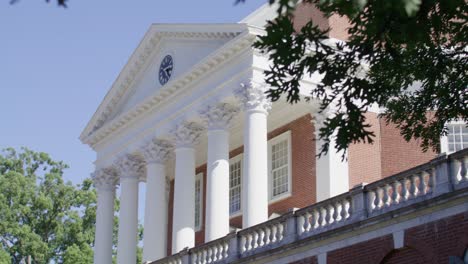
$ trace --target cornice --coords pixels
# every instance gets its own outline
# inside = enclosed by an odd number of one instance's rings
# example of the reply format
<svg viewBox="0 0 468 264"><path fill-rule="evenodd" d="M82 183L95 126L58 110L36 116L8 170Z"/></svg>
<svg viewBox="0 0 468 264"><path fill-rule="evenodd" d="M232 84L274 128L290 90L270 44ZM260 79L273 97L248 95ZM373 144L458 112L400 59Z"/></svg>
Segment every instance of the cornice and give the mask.
<svg viewBox="0 0 468 264"><path fill-rule="evenodd" d="M215 68L230 59L235 58L237 54L243 51L247 48L250 48L257 35L251 33L250 28L244 27L243 33L229 32L162 32L148 33L119 76L113 87L106 97L93 118L85 129L80 137L82 142L93 147L108 135L113 133L127 124L132 120L139 118L148 112L153 108L164 102L166 98L180 91L188 88L192 82L203 79L211 69ZM160 39L166 37L184 37L194 38L201 37L205 38L209 37L213 38L222 36L235 38L191 68L190 71L171 81L156 91L142 102L141 102L128 111L105 123L107 119L130 87L135 77L139 72Z"/></svg>

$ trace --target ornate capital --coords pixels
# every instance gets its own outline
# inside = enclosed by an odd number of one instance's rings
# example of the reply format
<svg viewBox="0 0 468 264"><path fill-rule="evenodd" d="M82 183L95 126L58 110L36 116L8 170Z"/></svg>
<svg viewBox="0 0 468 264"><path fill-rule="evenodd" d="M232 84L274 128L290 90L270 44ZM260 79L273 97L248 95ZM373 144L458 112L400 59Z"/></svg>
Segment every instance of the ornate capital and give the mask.
<svg viewBox="0 0 468 264"><path fill-rule="evenodd" d="M231 104L225 103L221 103L216 105L207 107L203 111L199 112L207 123L209 129L226 129L229 125L234 116L239 112L239 108Z"/></svg>
<svg viewBox="0 0 468 264"><path fill-rule="evenodd" d="M94 183L94 186L99 189L115 189L115 187L118 181L118 177L116 169L114 167L110 167L108 168L104 168L98 169L90 175Z"/></svg>
<svg viewBox="0 0 468 264"><path fill-rule="evenodd" d="M182 123L177 125L172 131L173 139L174 137L176 147L193 147L198 141L202 132L204 129L202 125L198 123L194 122L184 122Z"/></svg>
<svg viewBox="0 0 468 264"><path fill-rule="evenodd" d="M125 154L121 156L120 156L114 163L117 168L118 168L119 174L121 179L126 178L133 178L140 179L145 176L144 175L145 171L144 161L142 157L138 155L132 154Z"/></svg>
<svg viewBox="0 0 468 264"><path fill-rule="evenodd" d="M173 148L173 146L171 142L167 140L157 139L155 138L151 140L142 148L142 153L147 164L150 163L156 163L163 164L170 156L172 152Z"/></svg>
<svg viewBox="0 0 468 264"><path fill-rule="evenodd" d="M241 83L239 89L235 91L236 96L240 99L243 104L244 104L245 110L254 110L258 111L267 112L271 109L271 101L266 97L265 90L264 86L250 82L248 83Z"/></svg>

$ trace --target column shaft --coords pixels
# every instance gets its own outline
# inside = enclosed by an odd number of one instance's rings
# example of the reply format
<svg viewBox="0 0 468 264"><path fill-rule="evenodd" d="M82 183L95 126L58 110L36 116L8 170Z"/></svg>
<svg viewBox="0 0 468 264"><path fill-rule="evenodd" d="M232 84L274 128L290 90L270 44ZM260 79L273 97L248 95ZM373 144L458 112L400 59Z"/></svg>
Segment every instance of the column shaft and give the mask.
<svg viewBox="0 0 468 264"><path fill-rule="evenodd" d="M195 243L194 223L195 205L194 201L195 199L195 155L194 148L190 147L177 147L175 150L176 157L175 172L174 199L173 219L172 250L173 255L186 247L194 247Z"/></svg>
<svg viewBox="0 0 468 264"><path fill-rule="evenodd" d="M208 130L208 146L207 169L208 173L207 178L207 184L206 217L205 238L205 242L208 242L224 236L229 233L229 140L228 142L229 134L227 131L218 129L219 130Z"/></svg>
<svg viewBox="0 0 468 264"><path fill-rule="evenodd" d="M166 188L165 169L163 164L155 163L147 163L146 197L145 207L144 230L144 237L143 260L146 261L153 261L165 257L167 250L167 211Z"/></svg>
<svg viewBox="0 0 468 264"><path fill-rule="evenodd" d="M328 154L316 158L316 200L319 202L340 194L349 191L349 183L348 164L347 157L343 161L340 153L336 152L334 139L330 142ZM323 142L322 140L315 140L316 148L316 153L319 153ZM317 133L316 134L317 136L320 125L315 125Z"/></svg>
<svg viewBox="0 0 468 264"><path fill-rule="evenodd" d="M136 262L137 234L138 230L138 177L121 177L121 197L120 202L119 225L117 259L117 264L128 264Z"/></svg>
<svg viewBox="0 0 468 264"><path fill-rule="evenodd" d="M113 231L114 209L115 186L111 186L101 187L97 187L97 196L96 227L95 238L94 261L95 264L111 264L112 262Z"/></svg>
<svg viewBox="0 0 468 264"><path fill-rule="evenodd" d="M243 228L247 228L254 225L261 223L268 220L268 168L267 161L268 157L267 152L267 112L259 110L252 109L246 111L245 115L244 136L244 175L242 183L242 187L243 193L242 197L243 215Z"/></svg>

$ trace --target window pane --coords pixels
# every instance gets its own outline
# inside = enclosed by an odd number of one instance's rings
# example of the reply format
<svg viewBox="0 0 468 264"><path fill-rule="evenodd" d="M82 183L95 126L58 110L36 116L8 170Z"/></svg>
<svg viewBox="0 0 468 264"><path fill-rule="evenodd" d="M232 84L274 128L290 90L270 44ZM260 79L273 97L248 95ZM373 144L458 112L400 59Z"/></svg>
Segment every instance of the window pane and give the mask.
<svg viewBox="0 0 468 264"><path fill-rule="evenodd" d="M288 161L289 161L288 152L288 141L284 140L272 146L272 162L271 160L272 167L272 197L288 192L289 188L288 175L289 166Z"/></svg>
<svg viewBox="0 0 468 264"><path fill-rule="evenodd" d="M201 183L201 179L196 179L195 184L195 228L199 228L201 223Z"/></svg>
<svg viewBox="0 0 468 264"><path fill-rule="evenodd" d="M468 129L466 125L467 124L450 124L446 127L448 127L448 132L447 136L448 142L448 152L452 152L464 149L464 148L468 147Z"/></svg>
<svg viewBox="0 0 468 264"><path fill-rule="evenodd" d="M229 194L230 204L230 214L236 213L236 212L240 211L241 207L241 162L240 160L236 162L231 164L230 165L230 190Z"/></svg>

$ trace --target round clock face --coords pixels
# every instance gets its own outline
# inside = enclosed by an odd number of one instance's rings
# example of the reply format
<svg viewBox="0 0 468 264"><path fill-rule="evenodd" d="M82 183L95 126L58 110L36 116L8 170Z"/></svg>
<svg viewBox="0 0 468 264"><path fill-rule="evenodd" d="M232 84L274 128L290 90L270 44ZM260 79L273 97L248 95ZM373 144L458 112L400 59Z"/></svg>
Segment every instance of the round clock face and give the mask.
<svg viewBox="0 0 468 264"><path fill-rule="evenodd" d="M161 85L162 85L166 84L169 80L172 74L173 70L173 59L171 55L166 55L163 59L160 65L159 74L159 81Z"/></svg>

